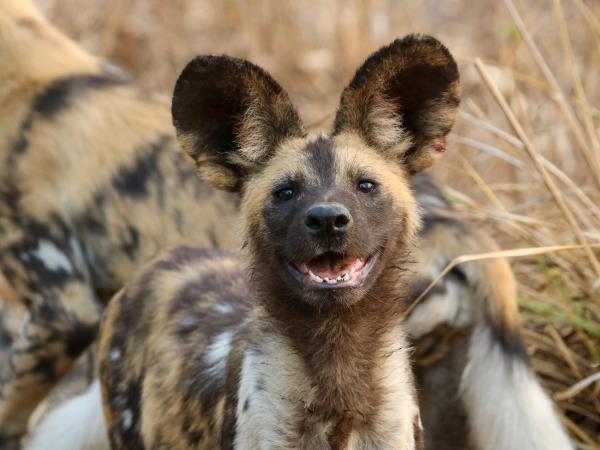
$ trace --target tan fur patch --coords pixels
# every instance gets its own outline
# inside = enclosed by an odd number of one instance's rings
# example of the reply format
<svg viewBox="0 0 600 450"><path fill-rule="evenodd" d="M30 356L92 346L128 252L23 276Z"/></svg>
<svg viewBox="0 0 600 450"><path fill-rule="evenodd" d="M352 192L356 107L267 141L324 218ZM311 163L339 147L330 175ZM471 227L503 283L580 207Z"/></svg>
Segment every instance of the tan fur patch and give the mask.
<svg viewBox="0 0 600 450"><path fill-rule="evenodd" d="M98 70L99 61L85 52L48 23L39 12L31 0L3 0L0 6L0 52L3 56L0 66L0 101L4 103L10 94L20 87L28 85L42 87L50 80L74 74L93 73Z"/></svg>

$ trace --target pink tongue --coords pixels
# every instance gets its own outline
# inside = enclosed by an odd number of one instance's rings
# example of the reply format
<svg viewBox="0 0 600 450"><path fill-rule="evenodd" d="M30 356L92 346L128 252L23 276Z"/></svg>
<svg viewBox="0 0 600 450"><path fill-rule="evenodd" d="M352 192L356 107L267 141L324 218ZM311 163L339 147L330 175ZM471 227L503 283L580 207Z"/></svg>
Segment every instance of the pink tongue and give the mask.
<svg viewBox="0 0 600 450"><path fill-rule="evenodd" d="M336 278L349 271L356 264L357 260L355 257L338 257L327 254L312 260L306 264L307 268L313 273L323 278Z"/></svg>

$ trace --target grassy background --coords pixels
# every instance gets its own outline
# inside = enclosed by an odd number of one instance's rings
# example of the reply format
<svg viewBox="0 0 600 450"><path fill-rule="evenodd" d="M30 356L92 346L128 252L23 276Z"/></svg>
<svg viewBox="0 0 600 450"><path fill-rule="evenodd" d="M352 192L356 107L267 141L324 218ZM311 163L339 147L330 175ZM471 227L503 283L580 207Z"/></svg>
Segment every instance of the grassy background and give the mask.
<svg viewBox="0 0 600 450"><path fill-rule="evenodd" d="M432 34L447 44L460 64L463 83L463 104L461 116L451 138L451 151L436 171L462 216L488 230L505 248L540 247L586 243L600 245L600 108L600 0L515 0L522 23L504 2L493 0L361 0L279 0L37 0L49 18L83 46L126 69L145 86L169 94L179 71L197 53L226 53L251 59L271 72L290 93L307 124L316 128L328 128L342 88L368 54L397 37L414 31ZM521 285L520 300L527 344L536 370L559 405L566 424L582 449L600 448L600 279L599 251L581 249L523 256L512 260ZM479 57L488 77L484 83L474 63ZM493 98L493 89L507 101L503 111ZM513 126L506 118L513 115Z"/></svg>

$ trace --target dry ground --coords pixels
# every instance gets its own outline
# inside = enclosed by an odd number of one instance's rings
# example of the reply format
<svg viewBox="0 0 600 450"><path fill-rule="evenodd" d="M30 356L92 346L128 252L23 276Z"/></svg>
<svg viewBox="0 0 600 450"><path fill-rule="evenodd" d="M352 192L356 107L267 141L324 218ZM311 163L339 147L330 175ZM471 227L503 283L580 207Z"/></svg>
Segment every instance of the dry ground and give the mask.
<svg viewBox="0 0 600 450"><path fill-rule="evenodd" d="M489 230L505 248L543 248L539 254L522 255L512 260L521 286L520 300L527 343L535 368L561 408L567 425L583 449L600 448L600 255L599 247L557 251L548 247L576 244L600 245L600 82L600 0L514 0L519 16L510 11L510 0L322 0L265 1L257 0L38 0L50 19L89 50L121 65L145 86L169 94L179 71L196 53L225 53L245 57L267 68L287 88L306 121L316 127L329 127L340 91L358 65L372 51L398 36L411 32L431 33L446 43L460 62L464 87L462 115L452 137L452 151L436 171L461 214ZM505 99L504 109L499 107L491 91ZM476 59L487 76L487 83L476 68Z"/></svg>

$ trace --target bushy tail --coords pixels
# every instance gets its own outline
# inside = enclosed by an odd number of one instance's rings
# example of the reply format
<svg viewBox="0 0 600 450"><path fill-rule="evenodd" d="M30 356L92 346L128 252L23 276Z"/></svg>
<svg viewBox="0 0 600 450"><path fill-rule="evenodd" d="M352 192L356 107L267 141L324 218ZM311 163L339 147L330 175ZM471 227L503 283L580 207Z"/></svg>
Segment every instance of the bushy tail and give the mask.
<svg viewBox="0 0 600 450"><path fill-rule="evenodd" d="M31 442L26 446L26 450L110 450L103 414L100 388L100 384L97 380L86 392L65 402L64 404L52 411L48 415L34 431Z"/></svg>
<svg viewBox="0 0 600 450"><path fill-rule="evenodd" d="M503 259L488 259L463 264L454 270L421 301L407 320L408 333L417 341L429 333L435 336L441 329L470 330L470 337L459 351L447 351L448 355L460 355L458 363L443 363L458 373L450 374L433 365L424 369L432 374L444 373L443 379L427 386L429 390L438 389L440 395L428 395L428 399L448 397L448 379L451 375L459 380L450 396L466 414L466 427L472 445L479 450L571 450L573 447L554 410L554 406L540 384L530 366L520 332L516 284L510 265ZM454 219L434 214L426 208L425 225L422 233L420 263L415 269L418 281L415 295L440 273L451 260L460 255L496 251L498 246L488 236ZM427 424L425 424L426 442L427 438Z"/></svg>
<svg viewBox="0 0 600 450"><path fill-rule="evenodd" d="M471 438L478 448L494 450L568 450L574 449L554 411L554 406L540 385L529 365L527 359L516 355L506 350L502 339L497 337L491 327L484 323L476 326L471 338L467 365L463 373L460 390L460 394L467 411Z"/></svg>

